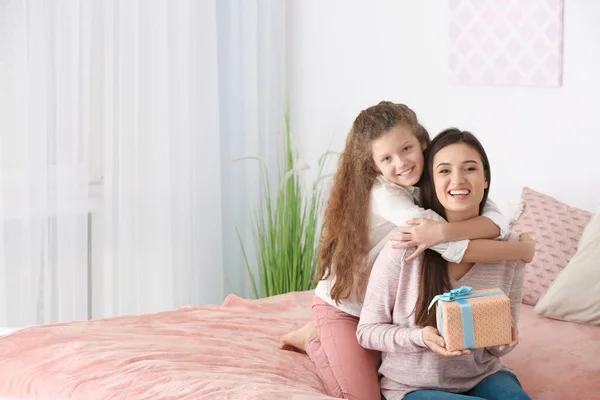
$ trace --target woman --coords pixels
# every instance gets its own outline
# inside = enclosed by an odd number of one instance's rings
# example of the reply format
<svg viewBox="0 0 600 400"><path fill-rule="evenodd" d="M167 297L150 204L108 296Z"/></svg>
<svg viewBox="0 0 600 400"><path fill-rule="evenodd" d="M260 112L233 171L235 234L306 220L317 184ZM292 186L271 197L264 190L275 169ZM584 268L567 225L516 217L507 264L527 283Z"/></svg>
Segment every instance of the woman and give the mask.
<svg viewBox="0 0 600 400"><path fill-rule="evenodd" d="M518 343L516 325L519 315L524 270L522 261L509 261L482 263L449 263L431 250L410 261L405 260L413 250L397 251L388 244L380 253L373 267L367 287L357 332L358 341L364 348L382 351L383 360L380 368L382 393L389 400L450 399L529 399L517 380L500 359ZM482 146L471 133L450 129L441 133L433 140L426 153L425 166L421 183L421 206L437 212L451 222L463 221L480 215L488 195L491 177L488 158ZM500 288L510 297L513 322L513 341L499 347L449 352L436 327L435 312L428 313L428 306L434 296L461 286L470 286L476 289ZM507 240L518 240L513 236Z"/></svg>
<svg viewBox="0 0 600 400"><path fill-rule="evenodd" d="M423 152L430 142L429 134L419 122L416 113L405 105L383 101L360 112L351 126L335 177L325 213L319 251L317 277L318 283L312 308L313 320L305 326L282 337L281 348L305 351L315 364L317 371L330 396L354 400L371 399L380 395L378 368L381 353L364 349L355 338L364 293L371 268L380 250L389 239L402 241L394 246L419 247L411 254L414 258L427 247L438 252L448 261L457 262L468 260L475 262L510 259L533 258L534 249L530 243L467 239L504 237L508 230L508 222L490 200L480 216L456 223L448 223L432 211L418 206L415 202L416 184L420 180L424 166ZM410 220L419 224L399 227L402 235L388 237L388 233L400 225L411 224Z"/></svg>

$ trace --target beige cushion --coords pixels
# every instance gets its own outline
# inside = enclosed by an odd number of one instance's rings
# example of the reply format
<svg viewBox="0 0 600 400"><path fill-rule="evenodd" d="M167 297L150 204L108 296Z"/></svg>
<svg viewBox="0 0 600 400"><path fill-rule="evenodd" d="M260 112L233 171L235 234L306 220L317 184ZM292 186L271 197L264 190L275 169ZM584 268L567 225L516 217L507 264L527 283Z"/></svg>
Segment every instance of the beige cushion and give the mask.
<svg viewBox="0 0 600 400"><path fill-rule="evenodd" d="M600 325L600 209L588 224L581 238L578 250L568 264L558 275L545 294L538 302L534 310L538 315L563 320L595 325Z"/></svg>

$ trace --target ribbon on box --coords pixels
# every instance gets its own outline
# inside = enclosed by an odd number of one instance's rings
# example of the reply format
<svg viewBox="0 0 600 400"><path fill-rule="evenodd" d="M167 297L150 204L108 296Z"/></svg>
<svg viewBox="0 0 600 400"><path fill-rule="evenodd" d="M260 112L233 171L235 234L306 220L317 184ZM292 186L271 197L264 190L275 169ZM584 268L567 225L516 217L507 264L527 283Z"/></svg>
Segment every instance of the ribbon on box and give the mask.
<svg viewBox="0 0 600 400"><path fill-rule="evenodd" d="M449 292L435 296L429 305L428 312L435 303L440 302L450 302L455 301L459 304L461 312L461 317L463 330L464 344L464 349L475 349L475 340L473 314L471 305L467 300L467 299L491 296L505 294L501 291L478 293L472 293L474 288L467 286L463 286L459 288L450 290ZM442 314L441 307L438 306L437 311L438 320L442 320ZM439 328L440 334L442 337L441 325Z"/></svg>

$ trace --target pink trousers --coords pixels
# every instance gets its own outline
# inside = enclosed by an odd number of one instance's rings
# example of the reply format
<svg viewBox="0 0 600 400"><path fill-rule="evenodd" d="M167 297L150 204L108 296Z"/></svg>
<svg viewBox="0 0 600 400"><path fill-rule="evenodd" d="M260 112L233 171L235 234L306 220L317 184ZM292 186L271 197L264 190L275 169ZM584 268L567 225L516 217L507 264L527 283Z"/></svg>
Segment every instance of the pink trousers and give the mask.
<svg viewBox="0 0 600 400"><path fill-rule="evenodd" d="M380 400L380 389L378 373L378 368L381 356L379 352L365 349L359 345L356 336L358 318L344 312L326 303L319 297L315 296L312 308L312 312L316 327L315 334L307 341L306 350L308 355L316 365L317 371L327 390L329 395L340 398L355 400Z"/></svg>

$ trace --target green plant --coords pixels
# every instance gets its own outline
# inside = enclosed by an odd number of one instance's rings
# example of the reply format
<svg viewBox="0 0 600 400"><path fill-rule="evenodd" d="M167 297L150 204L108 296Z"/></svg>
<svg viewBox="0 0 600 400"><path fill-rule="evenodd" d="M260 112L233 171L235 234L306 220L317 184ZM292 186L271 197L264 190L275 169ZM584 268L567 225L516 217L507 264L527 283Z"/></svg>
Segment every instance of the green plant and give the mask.
<svg viewBox="0 0 600 400"><path fill-rule="evenodd" d="M251 280L254 297L266 297L289 292L313 289L314 285L310 282L315 278L317 255L317 248L320 235L320 213L322 201L325 159L331 152L326 153L320 158L317 177L311 185L302 185L301 172L309 167L304 164L300 164L292 142L288 119L286 118L283 155L279 168L279 182L275 192L271 191L268 168L264 160L257 157L245 157L235 160L252 159L260 163L261 187L260 204L250 216L257 264L258 277L253 273L242 238L238 230L238 238L240 242L247 270Z"/></svg>

